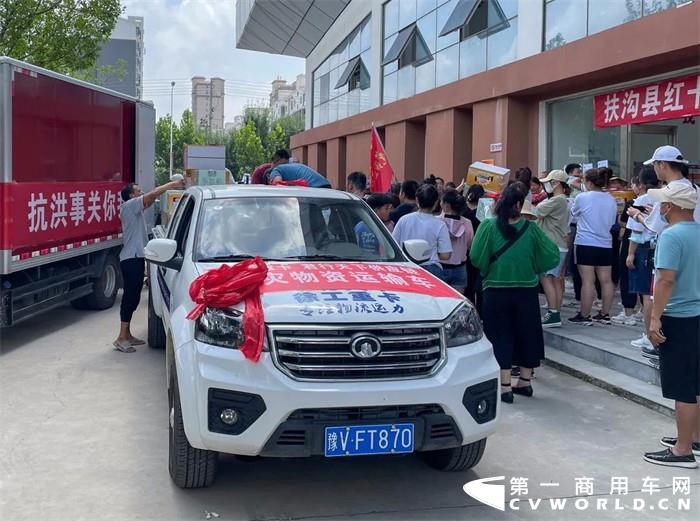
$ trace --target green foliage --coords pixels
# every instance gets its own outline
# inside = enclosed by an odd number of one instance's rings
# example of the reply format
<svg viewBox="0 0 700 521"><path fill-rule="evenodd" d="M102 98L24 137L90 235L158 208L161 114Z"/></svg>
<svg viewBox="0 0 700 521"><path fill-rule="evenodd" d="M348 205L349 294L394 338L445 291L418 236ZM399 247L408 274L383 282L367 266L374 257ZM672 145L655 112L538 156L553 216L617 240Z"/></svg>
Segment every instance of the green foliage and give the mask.
<svg viewBox="0 0 700 521"><path fill-rule="evenodd" d="M272 116L270 108L266 107L253 107L249 106L244 109L244 125L250 122L252 122L255 128L255 133L259 136L263 143L267 142L268 135L270 131Z"/></svg>
<svg viewBox="0 0 700 521"><path fill-rule="evenodd" d="M0 0L0 55L5 55L62 73L77 74L94 68L99 54L101 43L109 38L122 11L119 0Z"/></svg>
<svg viewBox="0 0 700 521"><path fill-rule="evenodd" d="M255 167L265 162L266 156L262 141L260 137L256 132L256 127L252 121L248 121L245 125L236 132L235 139L233 146L235 161L238 168L236 173L237 177L243 173L249 173L253 171Z"/></svg>
<svg viewBox="0 0 700 521"><path fill-rule="evenodd" d="M286 147L289 148L289 138L295 134L304 130L305 126L304 115L300 112L290 115L281 117L274 122L280 125L287 137Z"/></svg>
<svg viewBox="0 0 700 521"><path fill-rule="evenodd" d="M102 65L98 65L86 70L73 73L72 76L78 79L98 85L105 85L110 79L117 83L123 81L127 73L127 61L120 57L114 64Z"/></svg>
<svg viewBox="0 0 700 521"><path fill-rule="evenodd" d="M272 156L276 150L289 147L289 136L285 132L283 128L279 123L275 123L270 132L268 138L266 145L267 157L272 157Z"/></svg>

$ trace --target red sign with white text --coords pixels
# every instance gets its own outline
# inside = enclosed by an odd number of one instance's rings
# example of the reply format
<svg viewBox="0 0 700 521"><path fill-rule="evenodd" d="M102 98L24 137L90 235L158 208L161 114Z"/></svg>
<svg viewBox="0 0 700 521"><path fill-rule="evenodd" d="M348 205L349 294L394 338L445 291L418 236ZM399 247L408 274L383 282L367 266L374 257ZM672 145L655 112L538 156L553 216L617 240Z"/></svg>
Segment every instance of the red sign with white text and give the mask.
<svg viewBox="0 0 700 521"><path fill-rule="evenodd" d="M102 182L36 183L0 183L2 218L2 233L0 233L0 249L11 250L15 253L99 237L116 234L121 231L119 212L121 201L120 192L123 182Z"/></svg>
<svg viewBox="0 0 700 521"><path fill-rule="evenodd" d="M390 264L356 263L268 263L268 274L261 292L354 290L402 291L427 295L435 297L460 297L455 290L438 280L426 271L420 268Z"/></svg>
<svg viewBox="0 0 700 521"><path fill-rule="evenodd" d="M596 128L601 128L679 118L700 115L700 76L696 75L682 78L667 80L648 85L631 88L595 96L594 101L594 119Z"/></svg>

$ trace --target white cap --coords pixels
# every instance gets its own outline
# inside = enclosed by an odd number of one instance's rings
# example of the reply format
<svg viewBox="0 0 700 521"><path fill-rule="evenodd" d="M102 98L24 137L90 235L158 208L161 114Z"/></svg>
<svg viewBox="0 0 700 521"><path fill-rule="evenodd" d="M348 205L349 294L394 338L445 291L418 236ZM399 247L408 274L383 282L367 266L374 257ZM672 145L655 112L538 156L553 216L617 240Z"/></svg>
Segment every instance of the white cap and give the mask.
<svg viewBox="0 0 700 521"><path fill-rule="evenodd" d="M657 148L654 153L652 157L648 160L644 162L644 165L649 165L656 161L660 161L681 163L688 164L688 161L683 159L682 155L679 149L673 146L669 145L665 145Z"/></svg>

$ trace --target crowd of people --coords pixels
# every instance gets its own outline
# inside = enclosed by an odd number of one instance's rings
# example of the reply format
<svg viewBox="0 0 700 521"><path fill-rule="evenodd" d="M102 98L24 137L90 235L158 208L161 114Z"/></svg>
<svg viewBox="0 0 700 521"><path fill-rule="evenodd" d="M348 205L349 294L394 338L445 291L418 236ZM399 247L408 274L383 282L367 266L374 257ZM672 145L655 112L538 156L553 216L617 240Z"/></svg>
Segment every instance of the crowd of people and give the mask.
<svg viewBox="0 0 700 521"><path fill-rule="evenodd" d="M533 396L532 378L544 355L543 328L562 327L561 311L570 274L577 312L569 321L573 325L612 324L635 325L640 318L645 326L641 338L631 344L659 364L663 396L675 400L678 436L661 438L666 450L644 454L651 463L696 468L695 454L700 455L700 223L699 190L689 179L687 162L676 147L662 146L630 180L635 197L621 205L620 191L627 191L628 183L607 168L592 168L583 172L581 165L573 163L535 177L529 167L520 168L499 195L488 194L481 185L457 185L432 175L421 183L411 179L393 185L388 193L370 193L366 174L354 171L347 177L346 190L365 201L400 245L408 240L421 239L429 245L420 266L467 297L477 308L501 371L501 401L513 404L515 395ZM130 328L131 317L138 304L143 280L143 248L147 241L142 211L166 190L183 186L181 178L144 195L134 183L124 187L121 211L125 242L121 257L124 280L120 334L113 345L126 353L144 342L132 336ZM252 183L332 188L326 177L291 159L287 150L281 150L252 173ZM359 222L354 229L360 249L376 255L380 243L365 222ZM623 311L610 317L617 286ZM539 292L544 294L547 310L540 316ZM495 204L481 205L489 198L496 198ZM593 315L596 299L600 308Z"/></svg>

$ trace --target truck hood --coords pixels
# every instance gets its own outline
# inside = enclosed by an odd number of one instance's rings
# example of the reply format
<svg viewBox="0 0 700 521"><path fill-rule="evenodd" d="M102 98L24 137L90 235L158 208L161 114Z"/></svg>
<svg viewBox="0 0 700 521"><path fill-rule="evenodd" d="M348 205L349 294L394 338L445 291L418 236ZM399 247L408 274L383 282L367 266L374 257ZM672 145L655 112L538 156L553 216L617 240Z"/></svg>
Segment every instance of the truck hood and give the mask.
<svg viewBox="0 0 700 521"><path fill-rule="evenodd" d="M262 300L265 322L269 324L309 324L313 323L336 324L351 323L428 322L444 320L465 300L463 296L424 270L411 263L316 263L302 262L282 263L268 262L268 277L262 289ZM199 263L196 268L199 274L222 266L217 263ZM243 310L243 303L234 307Z"/></svg>

